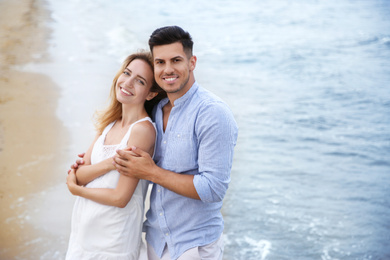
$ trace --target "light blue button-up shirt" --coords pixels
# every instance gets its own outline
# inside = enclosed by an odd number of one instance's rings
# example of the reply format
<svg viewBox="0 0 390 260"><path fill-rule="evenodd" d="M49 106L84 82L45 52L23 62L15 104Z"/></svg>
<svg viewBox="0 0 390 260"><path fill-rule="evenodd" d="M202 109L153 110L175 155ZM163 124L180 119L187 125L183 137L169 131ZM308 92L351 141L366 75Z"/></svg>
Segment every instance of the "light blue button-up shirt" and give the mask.
<svg viewBox="0 0 390 260"><path fill-rule="evenodd" d="M154 116L158 133L154 159L159 167L178 173L194 175L193 183L201 200L197 200L179 195L155 183L151 193L151 201L145 224L146 238L148 242L154 249L157 255L161 257L165 246L167 244L171 258L176 259L188 249L209 244L215 241L221 236L224 226L221 210L222 202L229 184L233 155L233 149L236 144L238 132L237 125L229 108L221 99L201 87L195 82L187 93L175 101L171 111L165 133L163 129L163 115L162 108L168 103L168 99L162 100L156 107Z"/></svg>

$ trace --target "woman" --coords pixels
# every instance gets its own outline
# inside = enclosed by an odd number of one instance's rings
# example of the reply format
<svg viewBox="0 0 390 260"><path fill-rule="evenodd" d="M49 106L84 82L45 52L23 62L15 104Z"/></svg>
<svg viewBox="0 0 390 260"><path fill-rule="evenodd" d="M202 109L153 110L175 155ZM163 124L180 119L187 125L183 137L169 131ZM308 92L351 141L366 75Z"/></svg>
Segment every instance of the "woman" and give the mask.
<svg viewBox="0 0 390 260"><path fill-rule="evenodd" d="M151 111L153 105L166 95L154 81L152 60L150 53L137 53L127 57L113 81L110 94L111 102L108 108L97 116L96 128L98 133L94 141L84 156L84 164L77 169L70 169L67 179L68 188L72 194L78 196L73 209L71 232L68 250L66 259L138 259L141 242L142 223L144 212L144 200L147 189L147 182L119 174L115 169L112 160L116 150L131 146L140 147L153 155L156 136L156 128L148 115Z"/></svg>

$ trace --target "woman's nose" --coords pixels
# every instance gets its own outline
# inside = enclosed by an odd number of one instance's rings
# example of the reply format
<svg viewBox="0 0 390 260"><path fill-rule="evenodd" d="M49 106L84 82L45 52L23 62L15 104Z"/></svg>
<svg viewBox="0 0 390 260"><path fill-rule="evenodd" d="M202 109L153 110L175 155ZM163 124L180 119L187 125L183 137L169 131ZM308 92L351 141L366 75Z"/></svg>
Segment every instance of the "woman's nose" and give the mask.
<svg viewBox="0 0 390 260"><path fill-rule="evenodd" d="M133 77L128 77L125 82L125 85L131 87L133 87L134 79Z"/></svg>

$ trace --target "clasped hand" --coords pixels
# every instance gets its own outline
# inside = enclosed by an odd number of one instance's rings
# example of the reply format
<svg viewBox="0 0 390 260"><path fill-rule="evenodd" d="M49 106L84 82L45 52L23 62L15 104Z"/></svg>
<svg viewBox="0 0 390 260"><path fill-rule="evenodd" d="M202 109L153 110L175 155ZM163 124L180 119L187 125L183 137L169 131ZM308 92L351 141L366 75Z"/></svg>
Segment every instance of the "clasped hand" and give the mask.
<svg viewBox="0 0 390 260"><path fill-rule="evenodd" d="M113 157L114 161L114 165L118 172L127 176L132 177L139 179L151 180L151 174L153 169L156 165L150 155L150 154L140 149L135 147L131 147L123 150L117 150L117 154Z"/></svg>
<svg viewBox="0 0 390 260"><path fill-rule="evenodd" d="M134 147L130 147L123 150L117 150L117 154L113 156L113 164L118 172L124 175L129 177L133 177L139 179L144 179L151 180L151 174L153 169L156 165L150 155L150 154L138 148ZM68 171L67 182L68 188L73 195L73 186L77 184L77 180L76 173L78 168L84 164L83 158L86 153L82 153L77 156L81 158L76 160L75 163L71 165Z"/></svg>

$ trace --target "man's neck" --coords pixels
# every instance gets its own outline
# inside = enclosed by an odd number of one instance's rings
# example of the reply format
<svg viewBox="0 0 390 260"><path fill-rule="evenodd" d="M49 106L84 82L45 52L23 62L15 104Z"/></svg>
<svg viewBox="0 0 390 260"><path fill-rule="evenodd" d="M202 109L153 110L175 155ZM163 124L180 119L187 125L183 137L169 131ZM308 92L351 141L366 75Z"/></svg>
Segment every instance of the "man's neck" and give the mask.
<svg viewBox="0 0 390 260"><path fill-rule="evenodd" d="M178 99L185 95L192 87L195 82L195 80L192 76L189 81L187 83L185 88L183 88L187 90L185 92L177 93L167 93L167 96L172 107L174 106L174 102Z"/></svg>
<svg viewBox="0 0 390 260"><path fill-rule="evenodd" d="M163 108L163 131L165 132L167 126L170 113L173 106L172 106L170 102L168 102Z"/></svg>

